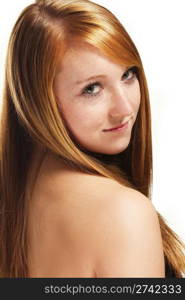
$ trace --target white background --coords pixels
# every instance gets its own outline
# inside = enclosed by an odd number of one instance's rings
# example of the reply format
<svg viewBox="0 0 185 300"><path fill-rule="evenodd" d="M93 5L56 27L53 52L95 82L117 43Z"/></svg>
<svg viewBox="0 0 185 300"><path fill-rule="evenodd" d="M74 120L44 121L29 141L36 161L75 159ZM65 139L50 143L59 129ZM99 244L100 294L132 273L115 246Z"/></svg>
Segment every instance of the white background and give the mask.
<svg viewBox="0 0 185 300"><path fill-rule="evenodd" d="M120 20L130 35L139 51L144 67L148 82L152 113L153 146L154 162L153 203L159 212L165 217L172 228L185 240L185 198L184 194L185 180L185 145L184 141L185 137L185 76L184 72L185 68L185 35L184 0L128 0L94 0L95 3L101 4L111 10ZM18 16L23 8L33 2L28 0L20 0L18 1L4 1L1 3L0 18L0 90L2 90L5 57L6 49L10 31Z"/></svg>

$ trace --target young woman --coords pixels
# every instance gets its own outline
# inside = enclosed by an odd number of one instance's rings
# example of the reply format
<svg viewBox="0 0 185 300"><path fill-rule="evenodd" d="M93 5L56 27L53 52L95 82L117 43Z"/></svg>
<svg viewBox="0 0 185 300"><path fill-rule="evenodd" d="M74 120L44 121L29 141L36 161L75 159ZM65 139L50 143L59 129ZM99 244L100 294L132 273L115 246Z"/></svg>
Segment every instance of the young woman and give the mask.
<svg viewBox="0 0 185 300"><path fill-rule="evenodd" d="M0 241L0 267L1 277L182 277L185 267L182 243L174 232L170 229L151 203L152 157L150 109L146 79L141 60L134 44L126 31L113 14L103 7L92 2L83 0L47 0L37 2L27 7L19 17L12 32L8 48L1 125Z"/></svg>

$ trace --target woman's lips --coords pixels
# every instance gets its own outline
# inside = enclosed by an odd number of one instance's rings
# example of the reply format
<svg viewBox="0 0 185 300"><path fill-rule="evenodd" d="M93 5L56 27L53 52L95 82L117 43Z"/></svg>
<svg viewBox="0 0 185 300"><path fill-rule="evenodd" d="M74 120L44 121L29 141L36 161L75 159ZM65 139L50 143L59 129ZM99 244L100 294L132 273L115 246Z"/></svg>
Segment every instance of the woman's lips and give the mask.
<svg viewBox="0 0 185 300"><path fill-rule="evenodd" d="M128 121L123 124L113 128L103 130L104 132L115 131L120 131L122 129L127 127L129 121Z"/></svg>

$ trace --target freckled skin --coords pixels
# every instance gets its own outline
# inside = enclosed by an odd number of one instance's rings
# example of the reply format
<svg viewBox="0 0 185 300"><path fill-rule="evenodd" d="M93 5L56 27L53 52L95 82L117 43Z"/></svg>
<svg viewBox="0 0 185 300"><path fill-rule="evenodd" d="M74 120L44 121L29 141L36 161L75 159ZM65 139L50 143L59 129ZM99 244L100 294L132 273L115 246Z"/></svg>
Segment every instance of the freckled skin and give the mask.
<svg viewBox="0 0 185 300"><path fill-rule="evenodd" d="M116 64L100 53L100 51L91 45L79 43L70 49L65 55L61 63L60 70L56 76L54 84L54 89L60 109L69 129L80 144L88 150L99 153L110 154L116 154L125 150L130 142L131 132L138 113L140 102L140 89L137 77L130 73L127 78L123 77L128 68ZM105 132L104 130L116 127L130 119L128 128L120 132L111 131ZM92 80L86 81L89 77L103 75ZM84 81L78 85L76 81ZM98 85L92 85L98 82ZM83 92L86 88L86 93ZM87 90L90 83L91 85Z"/></svg>

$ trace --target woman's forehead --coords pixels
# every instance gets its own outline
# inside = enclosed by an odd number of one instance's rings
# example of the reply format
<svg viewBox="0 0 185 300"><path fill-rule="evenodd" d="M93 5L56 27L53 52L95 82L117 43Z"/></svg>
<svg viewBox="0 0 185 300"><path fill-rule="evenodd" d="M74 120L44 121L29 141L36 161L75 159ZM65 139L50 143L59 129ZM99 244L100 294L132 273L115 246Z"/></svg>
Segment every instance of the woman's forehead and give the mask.
<svg viewBox="0 0 185 300"><path fill-rule="evenodd" d="M117 64L110 58L97 48L93 46L86 43L79 43L78 45L76 44L72 47L68 48L68 49L65 54L61 59L59 63L58 73L65 71L63 70L67 71L73 69L76 71L83 72L87 71L87 75L89 72L93 73L93 71L98 71L104 69L108 71L109 71L110 68L116 67L116 66L121 68L122 69L127 67L127 64Z"/></svg>

